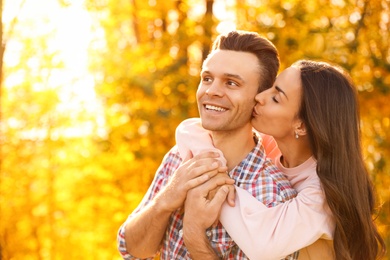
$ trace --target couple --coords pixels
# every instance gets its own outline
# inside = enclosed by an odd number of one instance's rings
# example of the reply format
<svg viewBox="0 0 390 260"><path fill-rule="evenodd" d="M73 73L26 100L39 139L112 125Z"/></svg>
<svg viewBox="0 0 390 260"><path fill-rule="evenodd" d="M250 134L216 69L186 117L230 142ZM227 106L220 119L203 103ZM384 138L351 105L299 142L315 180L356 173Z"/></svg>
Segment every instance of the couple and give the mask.
<svg viewBox="0 0 390 260"><path fill-rule="evenodd" d="M360 143L359 117L355 90L349 78L336 67L323 63L308 61L298 61L284 71L275 79L279 66L278 52L272 43L255 33L235 31L217 38L209 55L202 65L201 80L197 93L197 99L203 128L193 119L183 122L177 131L177 143L164 158L146 195L141 203L120 228L118 235L119 249L124 259L151 258L159 252L161 259L369 259L375 259L384 252L384 243L377 231L371 216L374 205L373 189L362 158ZM252 131L252 125L257 130L262 134ZM277 145L269 136L274 136Z"/></svg>

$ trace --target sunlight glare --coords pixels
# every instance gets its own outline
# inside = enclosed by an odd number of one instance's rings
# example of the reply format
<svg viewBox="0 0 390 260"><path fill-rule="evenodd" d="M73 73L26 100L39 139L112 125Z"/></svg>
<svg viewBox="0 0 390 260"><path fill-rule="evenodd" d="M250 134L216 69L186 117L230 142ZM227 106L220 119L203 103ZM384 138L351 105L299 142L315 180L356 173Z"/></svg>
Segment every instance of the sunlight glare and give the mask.
<svg viewBox="0 0 390 260"><path fill-rule="evenodd" d="M4 5L4 24L7 47L4 58L5 64L5 69L15 68L4 80L5 88L18 87L25 83L23 75L27 73L45 78L47 82L31 82L33 91L41 91L47 88L57 90L60 101L57 107L58 112L70 116L79 115L80 121L74 121L78 125L71 128L59 130L65 136L79 136L104 134L104 121L101 117L104 113L95 91L95 83L93 77L88 70L89 62L88 53L92 39L97 36L92 34L92 19L89 13L83 6L84 1L74 1L65 7L61 6L57 0L45 0L23 1L7 0ZM35 39L38 44L40 39L45 39L47 48L38 49L36 55L33 53L22 66L21 57L25 47L22 43L25 39ZM44 133L35 129L26 134L27 136L41 138ZM42 55L52 56L50 67L44 67ZM13 30L9 29L12 21L16 21ZM91 127L92 123L96 127Z"/></svg>
<svg viewBox="0 0 390 260"><path fill-rule="evenodd" d="M235 11L229 11L230 7L235 3L230 1L226 1L216 0L214 4L213 11L216 18L220 21L216 28L217 32L221 34L223 34L237 29L236 26L236 16L234 12Z"/></svg>

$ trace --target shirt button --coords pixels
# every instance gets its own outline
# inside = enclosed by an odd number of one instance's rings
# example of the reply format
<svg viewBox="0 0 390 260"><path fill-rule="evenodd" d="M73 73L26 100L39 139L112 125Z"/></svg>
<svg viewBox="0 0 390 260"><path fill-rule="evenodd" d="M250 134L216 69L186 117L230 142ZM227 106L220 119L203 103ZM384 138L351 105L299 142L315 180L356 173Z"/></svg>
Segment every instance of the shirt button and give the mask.
<svg viewBox="0 0 390 260"><path fill-rule="evenodd" d="M183 230L181 228L179 231L179 235L182 236L183 236Z"/></svg>
<svg viewBox="0 0 390 260"><path fill-rule="evenodd" d="M212 233L209 229L207 232L206 230L206 234L209 238L212 234Z"/></svg>

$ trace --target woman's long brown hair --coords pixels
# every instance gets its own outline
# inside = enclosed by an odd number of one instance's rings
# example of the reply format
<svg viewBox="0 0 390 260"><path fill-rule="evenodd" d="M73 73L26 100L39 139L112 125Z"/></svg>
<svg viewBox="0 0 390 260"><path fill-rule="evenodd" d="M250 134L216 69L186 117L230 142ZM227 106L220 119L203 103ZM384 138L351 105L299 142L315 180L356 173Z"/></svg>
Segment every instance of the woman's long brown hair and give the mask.
<svg viewBox="0 0 390 260"><path fill-rule="evenodd" d="M384 255L385 249L385 244L376 227L373 217L375 202L374 189L363 160L361 146L359 110L356 90L349 76L339 68L323 62L301 60L292 65L301 70L302 100L299 116L305 124L313 153L317 161L317 172L322 184L326 199L335 219L334 246L336 259L373 260Z"/></svg>

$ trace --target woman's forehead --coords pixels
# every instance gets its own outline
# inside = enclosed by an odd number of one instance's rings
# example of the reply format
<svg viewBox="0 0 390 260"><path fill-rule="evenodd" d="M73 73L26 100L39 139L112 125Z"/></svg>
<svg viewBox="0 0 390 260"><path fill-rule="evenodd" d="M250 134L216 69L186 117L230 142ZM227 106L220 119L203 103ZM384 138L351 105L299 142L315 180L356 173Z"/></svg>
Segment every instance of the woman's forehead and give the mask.
<svg viewBox="0 0 390 260"><path fill-rule="evenodd" d="M294 67L289 67L284 70L277 76L276 83L282 83L282 81L284 86L285 84L285 87L291 87L298 84L300 87L301 79L300 75L300 71L298 68Z"/></svg>
<svg viewBox="0 0 390 260"><path fill-rule="evenodd" d="M279 92L283 92L290 102L297 103L298 105L301 101L301 96L302 88L300 75L300 71L298 68L294 67L289 67L280 73L277 78L275 82L275 87L279 88Z"/></svg>

